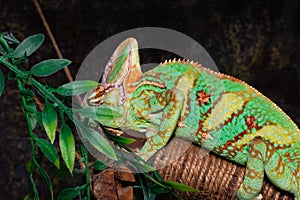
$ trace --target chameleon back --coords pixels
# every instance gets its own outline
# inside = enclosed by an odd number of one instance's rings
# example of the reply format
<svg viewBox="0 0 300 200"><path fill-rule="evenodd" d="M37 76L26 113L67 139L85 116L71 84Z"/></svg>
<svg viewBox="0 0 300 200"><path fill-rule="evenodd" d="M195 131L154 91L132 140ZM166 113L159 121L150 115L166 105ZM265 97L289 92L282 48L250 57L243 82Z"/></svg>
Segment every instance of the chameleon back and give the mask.
<svg viewBox="0 0 300 200"><path fill-rule="evenodd" d="M194 143L198 144L224 157L237 163L247 165L245 180L238 192L238 196L243 199L251 199L257 195L261 189L264 171L274 184L283 189L295 193L296 199L300 199L300 131L294 122L275 104L266 97L244 82L233 77L211 71L200 65L186 61L177 61L173 60L162 64L150 71L144 74L144 78L149 77L153 77L161 82L165 83L168 89L175 89L180 90L184 98L183 108L174 134L184 137L192 137Z"/></svg>
<svg viewBox="0 0 300 200"><path fill-rule="evenodd" d="M195 144L205 145L205 147L240 164L245 164L249 148L249 143L254 137L259 136L269 141L271 145L282 150L278 152L284 158L288 159L285 155L288 148L296 148L299 153L300 139L300 134L299 130L293 121L275 104L256 90L244 82L233 77L212 71L198 64L185 61L170 61L162 64L152 70L145 73L143 77L151 77L159 80L165 83L168 89L176 88L180 90L184 96L185 102L175 133L186 138L188 133L193 136ZM300 155L292 155L290 157L297 158L293 164L293 168L297 168ZM290 159L287 163L291 164Z"/></svg>

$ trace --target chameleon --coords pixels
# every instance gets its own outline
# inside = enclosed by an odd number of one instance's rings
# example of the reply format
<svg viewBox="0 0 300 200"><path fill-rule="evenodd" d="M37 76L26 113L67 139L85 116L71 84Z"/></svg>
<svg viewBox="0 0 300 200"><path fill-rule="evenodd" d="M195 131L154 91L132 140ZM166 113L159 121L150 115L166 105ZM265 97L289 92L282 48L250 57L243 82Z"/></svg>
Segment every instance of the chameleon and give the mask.
<svg viewBox="0 0 300 200"><path fill-rule="evenodd" d="M296 124L274 103L265 96L246 83L234 77L213 71L197 63L183 59L176 59L163 62L153 69L143 73L140 66L137 41L133 38L128 38L119 45L106 65L100 85L85 94L84 105L110 108L120 113L123 117L111 120L99 121L103 126L125 130L133 130L145 134L147 140L138 153L143 159L147 160L166 145L173 135L181 137L191 137L194 143L202 146L227 159L239 164L247 166L243 181L237 192L237 198L242 199L261 199L261 191L265 174L274 185L286 191L293 193L296 200L300 200L300 132Z"/></svg>

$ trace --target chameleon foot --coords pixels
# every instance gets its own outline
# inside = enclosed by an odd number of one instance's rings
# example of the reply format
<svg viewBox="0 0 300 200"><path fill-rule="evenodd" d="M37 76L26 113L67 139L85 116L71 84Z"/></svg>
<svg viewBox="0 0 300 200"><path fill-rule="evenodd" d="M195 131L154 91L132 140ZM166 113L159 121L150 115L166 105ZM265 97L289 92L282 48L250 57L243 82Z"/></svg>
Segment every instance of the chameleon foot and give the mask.
<svg viewBox="0 0 300 200"><path fill-rule="evenodd" d="M255 199L262 199L262 197L259 193L261 190L263 184L264 170L264 164L263 160L262 151L264 145L261 138L257 137L258 138L254 138L250 145L249 153L249 157L246 165L246 169L244 179L242 184L239 189L237 193L237 197L240 199L250 200Z"/></svg>
<svg viewBox="0 0 300 200"><path fill-rule="evenodd" d="M256 197L254 198L257 200L259 200L263 199L263 198L262 194L260 194Z"/></svg>

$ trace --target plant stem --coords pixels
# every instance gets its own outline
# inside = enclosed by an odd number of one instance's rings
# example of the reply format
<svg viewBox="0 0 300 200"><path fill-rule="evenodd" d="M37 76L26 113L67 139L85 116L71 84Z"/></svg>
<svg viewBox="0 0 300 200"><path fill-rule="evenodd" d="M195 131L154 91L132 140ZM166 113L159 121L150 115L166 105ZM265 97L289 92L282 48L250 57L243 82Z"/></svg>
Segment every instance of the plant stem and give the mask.
<svg viewBox="0 0 300 200"><path fill-rule="evenodd" d="M73 117L73 114L71 108L68 107L51 92L44 86L38 82L38 81L33 78L30 78L29 80L29 74L26 73L17 68L10 63L5 59L2 57L0 57L0 63L1 63L17 74L17 76L27 83L32 85L38 90L42 93L43 96L50 100L58 105L58 108L60 111L65 113L71 121L73 121L75 125L81 126L82 124L82 122L76 118Z"/></svg>
<svg viewBox="0 0 300 200"><path fill-rule="evenodd" d="M28 113L26 110L26 100L24 96L22 95L21 94L21 99L22 105L24 112L26 121L28 128L30 140L31 152L31 158L33 162L31 162L35 165L36 165L35 154L34 140L32 134L32 128L29 114ZM25 88L21 80L17 78L17 84L20 91L25 90ZM30 177L32 180L33 181L32 177L32 173L31 171ZM36 194L37 196L37 194L34 190L34 198Z"/></svg>
<svg viewBox="0 0 300 200"><path fill-rule="evenodd" d="M0 43L9 54L10 52L11 54L12 50L9 46L6 41L3 37L0 37Z"/></svg>
<svg viewBox="0 0 300 200"><path fill-rule="evenodd" d="M89 169L88 157L86 148L82 145L81 144L81 149L83 157L84 157L85 167L86 182L87 186L87 199L90 200L90 184Z"/></svg>
<svg viewBox="0 0 300 200"><path fill-rule="evenodd" d="M15 73L16 73L18 81L21 79L27 83L32 85L38 90L42 93L43 96L50 100L58 105L58 108L59 110L67 115L69 119L79 126L83 125L82 124L81 121L76 118L73 117L73 114L71 108L68 107L51 92L44 86L38 82L38 81L33 78L29 78L29 74L26 73L22 71L7 61L7 60L0 56L0 63L1 63L7 67L12 71ZM21 84L20 86L24 87L22 83L19 84ZM26 102L24 98L25 104Z"/></svg>
<svg viewBox="0 0 300 200"><path fill-rule="evenodd" d="M32 136L32 128L30 120L30 117L27 111L26 110L26 100L24 96L22 95L21 94L21 99L22 105L25 115L25 117L27 124L30 137L30 141L32 153L32 157L33 161L35 159L34 150L34 144L33 140L34 140ZM21 81L22 80L17 79L18 87L20 91L25 90L25 88Z"/></svg>
<svg viewBox="0 0 300 200"><path fill-rule="evenodd" d="M69 107L65 106L53 93L48 91L48 89L33 78L30 78L29 80L29 74L22 71L17 68L10 63L5 59L2 57L0 57L0 63L1 63L7 67L17 75L17 77L21 78L22 79L29 84L31 84L39 90L42 94L43 95L57 104L60 110L66 113L71 120L73 121L73 116L71 111Z"/></svg>

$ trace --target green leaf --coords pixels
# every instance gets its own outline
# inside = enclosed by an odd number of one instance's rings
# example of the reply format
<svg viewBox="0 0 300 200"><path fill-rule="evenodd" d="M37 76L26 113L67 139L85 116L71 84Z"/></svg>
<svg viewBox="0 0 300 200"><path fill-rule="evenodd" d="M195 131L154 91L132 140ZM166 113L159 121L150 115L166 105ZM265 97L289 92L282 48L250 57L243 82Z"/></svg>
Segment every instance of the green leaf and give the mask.
<svg viewBox="0 0 300 200"><path fill-rule="evenodd" d="M59 144L61 152L62 157L71 174L72 174L73 168L74 168L75 152L75 143L74 138L72 134L71 130L67 124L63 123L60 130L59 140Z"/></svg>
<svg viewBox="0 0 300 200"><path fill-rule="evenodd" d="M154 176L160 181L164 181L163 177L157 172L159 171L154 170L156 171L153 171Z"/></svg>
<svg viewBox="0 0 300 200"><path fill-rule="evenodd" d="M30 122L32 129L36 129L35 128L37 124L36 116L34 114L30 113L29 114Z"/></svg>
<svg viewBox="0 0 300 200"><path fill-rule="evenodd" d="M133 160L132 161L134 164L136 168L137 169L143 171L155 171L156 169L152 166L145 163L141 163L137 161Z"/></svg>
<svg viewBox="0 0 300 200"><path fill-rule="evenodd" d="M149 193L148 200L155 200L156 199L157 195L153 193Z"/></svg>
<svg viewBox="0 0 300 200"><path fill-rule="evenodd" d="M80 114L81 114L85 117L92 119L98 120L101 123L106 123L103 121L108 120L112 120L116 118L122 117L123 116L119 113L111 109L112 108L99 107L93 106L95 107L89 107L82 109L80 109Z"/></svg>
<svg viewBox="0 0 300 200"><path fill-rule="evenodd" d="M22 199L25 200L31 200L29 193L28 195L27 195Z"/></svg>
<svg viewBox="0 0 300 200"><path fill-rule="evenodd" d="M7 79L11 81L12 80L16 77L16 74L14 72L10 71L9 70L7 77Z"/></svg>
<svg viewBox="0 0 300 200"><path fill-rule="evenodd" d="M0 96L1 96L4 90L5 78L3 73L0 69Z"/></svg>
<svg viewBox="0 0 300 200"><path fill-rule="evenodd" d="M127 138L122 136L118 136L113 134L108 134L108 137L117 143L117 144L125 146L126 145L132 144L132 143L136 142L136 140L132 138Z"/></svg>
<svg viewBox="0 0 300 200"><path fill-rule="evenodd" d="M96 160L94 163L94 167L95 169L100 171L106 169L107 167L106 163L104 161Z"/></svg>
<svg viewBox="0 0 300 200"><path fill-rule="evenodd" d="M8 32L0 32L0 38L5 36L7 33Z"/></svg>
<svg viewBox="0 0 300 200"><path fill-rule="evenodd" d="M54 166L53 165L50 169L52 175L62 178L70 177L71 175L69 170L63 161L61 164L60 162L60 169L58 169ZM73 171L74 173L75 171L75 167Z"/></svg>
<svg viewBox="0 0 300 200"><path fill-rule="evenodd" d="M20 42L16 39L12 33L4 33L6 34L2 37L7 41L8 44L19 44Z"/></svg>
<svg viewBox="0 0 300 200"><path fill-rule="evenodd" d="M83 174L81 175L85 174L85 170L83 169L74 168L73 172L77 174ZM69 174L69 171L68 172Z"/></svg>
<svg viewBox="0 0 300 200"><path fill-rule="evenodd" d="M154 200L156 197L156 195L150 192L150 189L149 184L144 176L145 175L139 174L137 174L140 183L142 188L144 199L145 200Z"/></svg>
<svg viewBox="0 0 300 200"><path fill-rule="evenodd" d="M28 173L32 173L34 170L34 165L32 161L29 161L25 164L26 168L26 169Z"/></svg>
<svg viewBox="0 0 300 200"><path fill-rule="evenodd" d="M39 126L43 127L42 117L42 113L40 112L36 112L35 114L35 118L37 122L39 125Z"/></svg>
<svg viewBox="0 0 300 200"><path fill-rule="evenodd" d="M128 164L134 168L135 170L142 171L147 171L145 172L151 171L155 171L156 169L152 166L150 165L152 164L145 161L133 152L129 152L130 154L125 153L121 150L117 150L117 152L121 159L120 159L116 162L122 163L126 165L128 165ZM132 154L131 155L131 156L128 155ZM146 174L145 175L146 177ZM154 179L153 180L154 182Z"/></svg>
<svg viewBox="0 0 300 200"><path fill-rule="evenodd" d="M34 129L36 126L37 121L36 116L36 106L34 101L32 100L26 100L25 108L26 112L27 110L30 118L30 121L32 129Z"/></svg>
<svg viewBox="0 0 300 200"><path fill-rule="evenodd" d="M45 129L47 135L50 140L50 141L53 145L54 139L55 141L55 136L57 124L57 114L55 110L52 106L52 105L47 102L46 103L42 112L42 119L43 125Z"/></svg>
<svg viewBox="0 0 300 200"><path fill-rule="evenodd" d="M81 81L76 81L65 84L57 88L56 92L61 95L68 96L77 95L88 91L100 85L98 82L88 80L85 80Z"/></svg>
<svg viewBox="0 0 300 200"><path fill-rule="evenodd" d="M7 53L5 49L4 49L2 45L0 45L0 53L1 55L5 55ZM1 36L0 35L0 37L1 37Z"/></svg>
<svg viewBox="0 0 300 200"><path fill-rule="evenodd" d="M178 191L183 192L199 192L201 191L190 186L187 186L187 185L176 182L170 181L164 181L165 184L169 186Z"/></svg>
<svg viewBox="0 0 300 200"><path fill-rule="evenodd" d="M41 167L40 166L37 162L35 162L37 167L40 174L47 186L49 190L51 197L52 200L54 199L53 188L51 181L46 171Z"/></svg>
<svg viewBox="0 0 300 200"><path fill-rule="evenodd" d="M37 35L33 35L27 38L18 45L13 54L13 55L15 58L19 58L25 55L28 56L29 56L33 53L40 47L44 40L44 35L42 34L35 34Z"/></svg>
<svg viewBox="0 0 300 200"><path fill-rule="evenodd" d="M150 185L150 187L151 193L158 194L167 193L169 191L167 187L163 187L157 184L154 184Z"/></svg>
<svg viewBox="0 0 300 200"><path fill-rule="evenodd" d="M33 75L40 77L43 77L51 75L67 66L72 62L66 59L50 59L41 62L33 66L30 71Z"/></svg>
<svg viewBox="0 0 300 200"><path fill-rule="evenodd" d="M32 134L32 135L38 146L48 160L52 162L58 169L60 168L60 164L58 155L54 146L46 140L41 138L40 138L34 134Z"/></svg>
<svg viewBox="0 0 300 200"><path fill-rule="evenodd" d="M82 140L87 142L100 152L101 152L110 158L114 160L118 159L117 158L117 157L114 150L108 142L101 134L96 131L86 127L83 125L81 125L80 128L81 133L83 137Z"/></svg>
<svg viewBox="0 0 300 200"><path fill-rule="evenodd" d="M58 200L73 200L75 197L80 195L87 186L86 183L85 185L74 187L76 188L67 188L61 191L58 196Z"/></svg>

